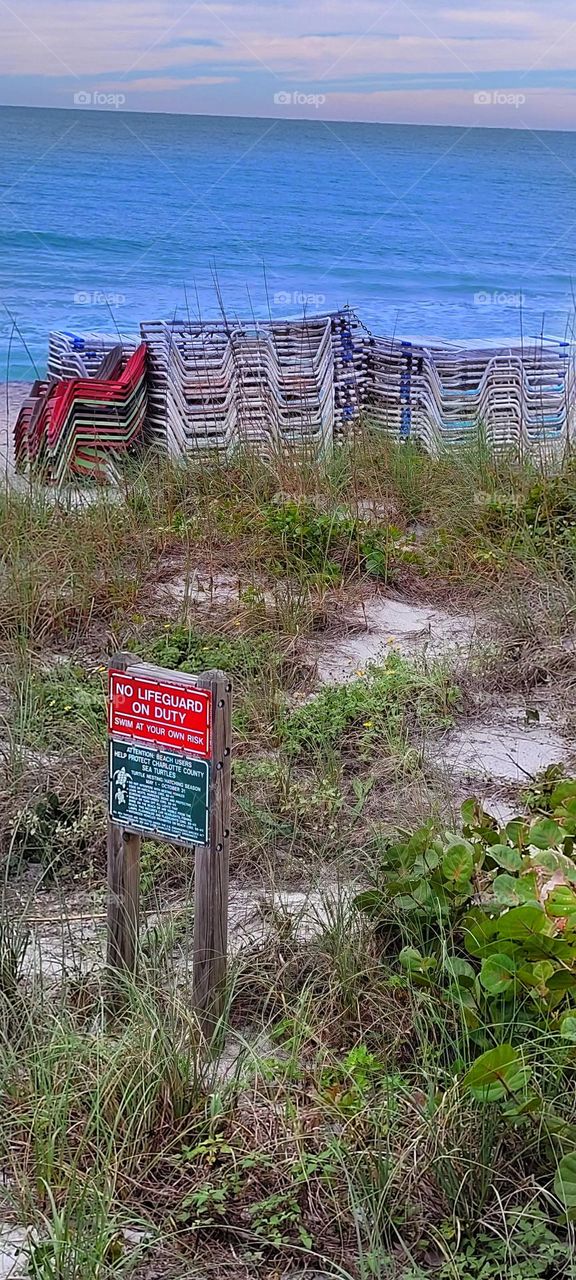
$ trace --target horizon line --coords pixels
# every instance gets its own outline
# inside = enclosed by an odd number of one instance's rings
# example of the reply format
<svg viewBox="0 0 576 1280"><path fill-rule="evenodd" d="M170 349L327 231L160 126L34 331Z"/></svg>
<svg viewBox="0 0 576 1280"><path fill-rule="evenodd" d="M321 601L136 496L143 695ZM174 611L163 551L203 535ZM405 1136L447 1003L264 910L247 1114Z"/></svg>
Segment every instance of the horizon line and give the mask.
<svg viewBox="0 0 576 1280"><path fill-rule="evenodd" d="M295 124L326 123L327 121L316 112L314 116L301 116L295 117L246 114L235 112L179 111L127 108L122 109L90 106L89 110L80 106L68 106L22 103L0 103L0 110L24 110L69 112L85 116L96 115L114 116L133 115L154 115L181 118L195 118L231 120L264 120L277 123ZM343 119L328 117L328 122L333 125L360 125L368 127L395 128L463 129L467 131L526 133L560 133L572 134L576 132L576 127L531 126L515 127L509 124L469 125L445 122L439 123L427 121L382 121L354 119Z"/></svg>

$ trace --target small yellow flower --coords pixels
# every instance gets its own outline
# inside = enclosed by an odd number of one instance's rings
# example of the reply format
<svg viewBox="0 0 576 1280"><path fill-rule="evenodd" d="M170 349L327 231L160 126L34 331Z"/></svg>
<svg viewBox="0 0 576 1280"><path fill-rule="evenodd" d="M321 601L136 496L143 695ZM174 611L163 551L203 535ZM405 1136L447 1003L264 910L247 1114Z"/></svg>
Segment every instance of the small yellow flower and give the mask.
<svg viewBox="0 0 576 1280"><path fill-rule="evenodd" d="M72 710L72 706L71 705L67 705L64 707L64 711L67 712Z"/></svg>
<svg viewBox="0 0 576 1280"><path fill-rule="evenodd" d="M355 671L355 674L360 677L364 676L365 675L365 671L363 669L359 669Z"/></svg>
<svg viewBox="0 0 576 1280"><path fill-rule="evenodd" d="M373 726L373 722L372 720L368 720L364 722L363 727L368 728L372 728Z"/></svg>

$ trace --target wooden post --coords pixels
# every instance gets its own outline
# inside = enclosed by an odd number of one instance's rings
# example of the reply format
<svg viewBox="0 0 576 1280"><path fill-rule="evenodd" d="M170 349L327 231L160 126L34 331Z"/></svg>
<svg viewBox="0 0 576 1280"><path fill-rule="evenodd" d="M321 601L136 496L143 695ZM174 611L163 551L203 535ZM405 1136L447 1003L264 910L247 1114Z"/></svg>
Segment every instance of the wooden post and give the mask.
<svg viewBox="0 0 576 1280"><path fill-rule="evenodd" d="M111 969L134 973L136 968L139 926L139 903L141 839L139 835L132 834L109 820L108 827L108 938L107 961Z"/></svg>
<svg viewBox="0 0 576 1280"><path fill-rule="evenodd" d="M139 928L140 869L141 837L108 820L107 874L108 896L107 920L108 928L107 963L112 970L134 973L136 968ZM126 653L118 653L109 664L114 670L125 670L133 660L133 655Z"/></svg>
<svg viewBox="0 0 576 1280"><path fill-rule="evenodd" d="M232 684L221 671L203 673L198 682L199 686L210 689L212 697L212 741L210 789L209 843L207 847L196 847L195 860L194 946L193 951L193 999L205 1039L210 1040L222 1011L226 976L227 950L231 779L231 732Z"/></svg>

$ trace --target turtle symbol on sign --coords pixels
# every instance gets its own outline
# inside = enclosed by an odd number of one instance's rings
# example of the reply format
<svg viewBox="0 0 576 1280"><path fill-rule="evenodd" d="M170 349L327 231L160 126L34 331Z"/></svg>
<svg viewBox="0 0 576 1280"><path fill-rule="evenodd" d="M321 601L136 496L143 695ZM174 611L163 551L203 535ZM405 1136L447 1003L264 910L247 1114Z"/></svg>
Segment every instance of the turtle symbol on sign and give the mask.
<svg viewBox="0 0 576 1280"><path fill-rule="evenodd" d="M122 805L126 804L128 799L128 785L130 776L124 766L114 771L113 778L116 785L116 802Z"/></svg>

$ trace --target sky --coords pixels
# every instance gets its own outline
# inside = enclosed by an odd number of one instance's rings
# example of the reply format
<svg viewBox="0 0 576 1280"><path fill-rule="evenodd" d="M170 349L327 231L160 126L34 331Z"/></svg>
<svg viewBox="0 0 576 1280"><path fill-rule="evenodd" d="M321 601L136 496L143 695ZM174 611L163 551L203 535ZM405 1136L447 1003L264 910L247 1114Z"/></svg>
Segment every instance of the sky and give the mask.
<svg viewBox="0 0 576 1280"><path fill-rule="evenodd" d="M100 110L153 111L272 117L562 129L576 129L576 10L565 0L487 0L335 0L139 0L0 0L0 103Z"/></svg>

